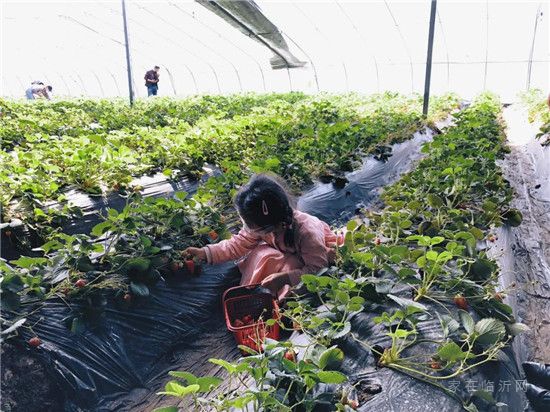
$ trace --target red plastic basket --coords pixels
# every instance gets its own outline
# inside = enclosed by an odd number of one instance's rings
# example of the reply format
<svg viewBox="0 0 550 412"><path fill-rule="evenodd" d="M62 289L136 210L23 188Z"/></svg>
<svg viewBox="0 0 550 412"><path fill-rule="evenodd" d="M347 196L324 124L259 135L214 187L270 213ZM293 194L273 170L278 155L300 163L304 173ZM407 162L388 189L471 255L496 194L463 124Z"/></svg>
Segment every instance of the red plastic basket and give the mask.
<svg viewBox="0 0 550 412"><path fill-rule="evenodd" d="M229 331L233 332L238 345L243 345L257 351L261 351L261 345L264 341L266 337L277 340L279 339L280 331L279 323L269 326L262 320L256 322L252 324L239 327L234 325L235 320L240 319L246 315L250 315L255 319L259 319L262 315L265 320L272 318L279 321L279 307L276 300L268 293L252 293L260 285L250 285L246 286L240 286L228 289L224 294L222 299L226 324ZM237 295L232 298L231 295Z"/></svg>

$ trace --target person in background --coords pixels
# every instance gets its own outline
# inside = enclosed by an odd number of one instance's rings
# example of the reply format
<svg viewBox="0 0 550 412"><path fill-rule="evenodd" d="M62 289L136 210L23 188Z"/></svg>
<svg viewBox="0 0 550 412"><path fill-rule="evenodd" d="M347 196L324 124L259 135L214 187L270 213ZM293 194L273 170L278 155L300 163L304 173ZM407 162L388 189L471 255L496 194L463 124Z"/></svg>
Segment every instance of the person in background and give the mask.
<svg viewBox="0 0 550 412"><path fill-rule="evenodd" d="M144 78L145 80L145 86L147 87L148 95L149 96L156 96L158 91L158 87L160 67L159 66L155 66L152 70L147 71Z"/></svg>
<svg viewBox="0 0 550 412"><path fill-rule="evenodd" d="M34 100L40 98L44 98L51 101L51 93L54 88L50 85L45 85L39 81L34 81L31 83L31 87L28 88L25 93L28 100Z"/></svg>
<svg viewBox="0 0 550 412"><path fill-rule="evenodd" d="M259 174L252 177L250 181L240 189L235 198L234 203L243 223L243 227L238 234L227 240L201 248L190 247L181 253L195 257L212 265L238 259L238 266L242 276L240 285L261 284L281 299L288 294L290 287L300 283L302 274L314 274L333 263L336 255L336 246L343 244L343 238L333 233L328 224L311 215L294 209L291 198L281 183L274 177L264 174Z"/></svg>

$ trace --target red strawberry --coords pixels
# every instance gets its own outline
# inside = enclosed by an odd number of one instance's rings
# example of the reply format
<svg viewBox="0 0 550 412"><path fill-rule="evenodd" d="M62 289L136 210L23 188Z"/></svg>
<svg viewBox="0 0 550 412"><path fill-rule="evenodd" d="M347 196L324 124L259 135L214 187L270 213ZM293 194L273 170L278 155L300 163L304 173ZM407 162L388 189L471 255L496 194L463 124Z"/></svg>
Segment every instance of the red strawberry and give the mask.
<svg viewBox="0 0 550 412"><path fill-rule="evenodd" d="M35 336L35 337L30 338L28 342L31 347L37 347L41 345L42 343L41 339Z"/></svg>
<svg viewBox="0 0 550 412"><path fill-rule="evenodd" d="M170 265L170 268L173 273L175 273L179 271L182 267L182 263L179 261L172 261Z"/></svg>
<svg viewBox="0 0 550 412"><path fill-rule="evenodd" d="M374 242L375 242L376 245L380 245L381 243L381 239L377 237Z"/></svg>
<svg viewBox="0 0 550 412"><path fill-rule="evenodd" d="M353 409L357 409L359 406L359 404L357 400L353 399L349 399L347 405L351 407Z"/></svg>
<svg viewBox="0 0 550 412"><path fill-rule="evenodd" d="M213 230L209 232L209 236L212 241L216 241L217 240L219 236L217 232Z"/></svg>
<svg viewBox="0 0 550 412"><path fill-rule="evenodd" d="M236 319L233 323L235 327L241 327L245 326L245 325L241 319Z"/></svg>
<svg viewBox="0 0 550 412"><path fill-rule="evenodd" d="M455 305L461 309L466 310L468 309L468 305L466 299L466 298L459 294L457 294L456 296L455 294L454 301Z"/></svg>
<svg viewBox="0 0 550 412"><path fill-rule="evenodd" d="M78 279L75 283L75 285L77 288L81 288L85 286L86 286L87 283L86 280L82 279Z"/></svg>
<svg viewBox="0 0 550 412"><path fill-rule="evenodd" d="M284 358L292 362L296 362L296 355L294 351L293 350L289 350L284 354Z"/></svg>
<svg viewBox="0 0 550 412"><path fill-rule="evenodd" d="M242 320L245 325L249 325L253 323L254 321L252 315L245 315L242 319Z"/></svg>
<svg viewBox="0 0 550 412"><path fill-rule="evenodd" d="M189 273L192 275L195 273L195 264L194 260L190 259L189 259L185 261L185 264Z"/></svg>
<svg viewBox="0 0 550 412"><path fill-rule="evenodd" d="M436 361L437 360L432 360L430 364L430 368L433 369L437 370L441 369L441 365L440 362Z"/></svg>
<svg viewBox="0 0 550 412"><path fill-rule="evenodd" d="M130 303L132 301L132 297L131 294L127 293L123 296L124 301L128 303Z"/></svg>

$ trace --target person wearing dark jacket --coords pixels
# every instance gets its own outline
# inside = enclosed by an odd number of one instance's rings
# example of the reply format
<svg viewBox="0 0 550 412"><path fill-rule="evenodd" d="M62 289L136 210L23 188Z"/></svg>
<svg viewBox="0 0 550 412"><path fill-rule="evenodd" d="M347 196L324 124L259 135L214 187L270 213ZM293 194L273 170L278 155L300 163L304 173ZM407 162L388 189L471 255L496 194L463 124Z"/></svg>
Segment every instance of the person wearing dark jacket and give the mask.
<svg viewBox="0 0 550 412"><path fill-rule="evenodd" d="M148 95L149 96L156 96L158 91L159 74L160 68L159 66L155 66L154 69L147 71L144 78L145 80L145 86L147 87Z"/></svg>

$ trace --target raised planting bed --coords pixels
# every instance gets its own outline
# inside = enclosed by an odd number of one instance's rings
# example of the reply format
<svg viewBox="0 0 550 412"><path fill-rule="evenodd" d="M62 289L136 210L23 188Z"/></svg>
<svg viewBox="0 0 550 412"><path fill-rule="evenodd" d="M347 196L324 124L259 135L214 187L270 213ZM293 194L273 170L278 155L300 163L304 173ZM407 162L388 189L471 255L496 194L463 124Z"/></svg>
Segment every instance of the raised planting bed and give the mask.
<svg viewBox="0 0 550 412"><path fill-rule="evenodd" d="M190 398L196 410L228 410L245 406L278 410L392 410L399 404L399 410L437 409L446 410L491 410L505 403L513 410L521 410L526 402L520 386L516 386L521 377L510 346L515 336L527 330L526 325L516 322L511 308L502 301L514 288L513 284L498 286L499 268L486 254L487 245L493 242L495 228L504 225L515 227L521 223L521 213L509 206L513 193L496 162L509 151L505 146L500 102L492 95L482 95L468 108L455 115L454 125L422 148L426 156L413 171L385 190L382 197L386 206L381 212L367 212L348 223L345 245L341 248L337 265L321 273L303 276L303 289L282 308L282 313L298 331L288 342L267 341L263 353L253 353L235 362L211 360L226 370L228 381L222 385L221 380L181 373L172 374L176 379L167 384L164 393L176 397L174 404Z"/></svg>

